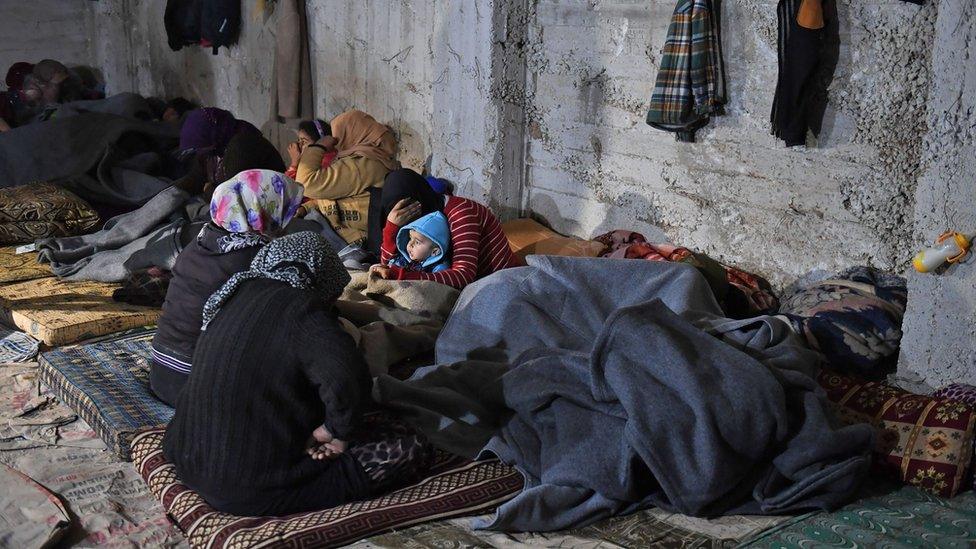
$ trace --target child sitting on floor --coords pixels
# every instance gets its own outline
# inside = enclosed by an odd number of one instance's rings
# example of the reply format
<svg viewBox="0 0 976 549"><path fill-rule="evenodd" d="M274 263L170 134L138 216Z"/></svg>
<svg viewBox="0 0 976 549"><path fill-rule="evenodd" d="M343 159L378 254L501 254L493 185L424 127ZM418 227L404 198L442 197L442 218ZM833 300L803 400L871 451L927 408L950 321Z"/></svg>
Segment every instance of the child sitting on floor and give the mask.
<svg viewBox="0 0 976 549"><path fill-rule="evenodd" d="M396 249L400 252L387 262L387 266L396 266L408 271L439 272L450 268L450 263L447 259L450 247L450 234L447 219L442 212L432 212L400 228L396 235ZM375 274L387 267L383 265L376 265L371 268L371 273ZM388 234L383 237L388 238L393 235Z"/></svg>
<svg viewBox="0 0 976 549"><path fill-rule="evenodd" d="M297 132L298 140L289 144L288 149L290 160L290 164L285 174L292 179L296 178L298 164L301 154L307 146L315 143L324 137L332 135L329 123L316 119L300 122ZM324 168L328 167L336 157L337 151L334 149L325 153L321 162L321 167Z"/></svg>

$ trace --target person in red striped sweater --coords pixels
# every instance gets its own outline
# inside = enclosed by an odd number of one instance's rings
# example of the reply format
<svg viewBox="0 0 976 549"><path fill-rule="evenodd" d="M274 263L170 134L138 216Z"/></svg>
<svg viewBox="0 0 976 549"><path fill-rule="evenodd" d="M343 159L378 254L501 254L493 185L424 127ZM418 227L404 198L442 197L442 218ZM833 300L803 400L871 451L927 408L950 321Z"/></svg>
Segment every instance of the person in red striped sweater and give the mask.
<svg viewBox="0 0 976 549"><path fill-rule="evenodd" d="M381 205L386 218L381 249L381 264L372 269L374 275L385 279L408 280L430 280L461 289L478 279L502 269L521 265L514 254L497 218L487 207L475 201L451 195L442 195L435 192L423 177L410 169L400 169L389 173L384 184ZM397 254L396 237L401 226L434 211L442 211L448 221L452 251L450 268L437 272L421 272L385 265Z"/></svg>

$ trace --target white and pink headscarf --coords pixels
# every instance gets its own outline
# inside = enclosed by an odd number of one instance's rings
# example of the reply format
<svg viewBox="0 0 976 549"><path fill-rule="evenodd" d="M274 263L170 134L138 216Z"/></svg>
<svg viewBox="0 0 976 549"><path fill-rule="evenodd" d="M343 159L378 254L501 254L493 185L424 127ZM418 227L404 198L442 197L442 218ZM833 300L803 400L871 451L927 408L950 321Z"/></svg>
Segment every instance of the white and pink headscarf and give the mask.
<svg viewBox="0 0 976 549"><path fill-rule="evenodd" d="M293 218L303 199L303 187L290 178L281 173L270 170L253 169L243 171L215 188L211 202L210 211L213 223L232 233L254 232L275 237Z"/></svg>

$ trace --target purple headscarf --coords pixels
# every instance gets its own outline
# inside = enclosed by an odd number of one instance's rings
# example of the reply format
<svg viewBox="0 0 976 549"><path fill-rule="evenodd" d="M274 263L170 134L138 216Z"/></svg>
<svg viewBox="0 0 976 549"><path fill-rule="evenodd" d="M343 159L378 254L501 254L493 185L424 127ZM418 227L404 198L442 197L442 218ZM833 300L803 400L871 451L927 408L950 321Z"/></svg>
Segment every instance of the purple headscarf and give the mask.
<svg viewBox="0 0 976 549"><path fill-rule="evenodd" d="M259 130L249 123L235 118L230 112L218 108L209 107L193 110L188 114L181 129L180 142L180 150L195 149L211 149L221 156L230 140L237 134L252 131L260 134Z"/></svg>

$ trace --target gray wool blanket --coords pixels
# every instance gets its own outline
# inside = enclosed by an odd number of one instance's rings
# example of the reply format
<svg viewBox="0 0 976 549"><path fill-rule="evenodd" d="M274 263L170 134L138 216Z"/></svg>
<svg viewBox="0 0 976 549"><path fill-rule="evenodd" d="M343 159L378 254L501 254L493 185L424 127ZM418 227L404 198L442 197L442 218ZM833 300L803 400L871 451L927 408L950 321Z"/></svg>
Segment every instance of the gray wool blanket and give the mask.
<svg viewBox="0 0 976 549"><path fill-rule="evenodd" d="M186 192L174 187L169 187L158 194L137 210L117 216L107 221L101 231L81 236L43 239L36 242L39 263L49 263L55 275L71 281L88 280L107 282L121 282L133 271L154 266L171 269L182 247L184 231L199 232L200 224L191 224L187 206L192 198Z"/></svg>
<svg viewBox="0 0 976 549"><path fill-rule="evenodd" d="M20 127L0 134L0 188L42 181L62 184L86 200L118 205L141 205L171 184L170 180L155 175L165 153L177 146L178 131L174 125L143 121L107 113L87 112L80 114Z"/></svg>
<svg viewBox="0 0 976 549"><path fill-rule="evenodd" d="M736 321L724 318L703 277L693 268L679 264L626 260L530 257L528 267L505 270L465 288L437 344L437 361L451 365L424 369L406 382L380 376L373 395L422 429L439 446L468 455L490 452L519 468L527 484L520 495L500 507L494 519L483 526L506 531L548 531L584 525L653 505L689 515L710 516L733 513L774 514L838 506L851 496L867 470L874 434L869 425L838 427L815 380L820 357L802 345L784 322L771 316Z"/></svg>

